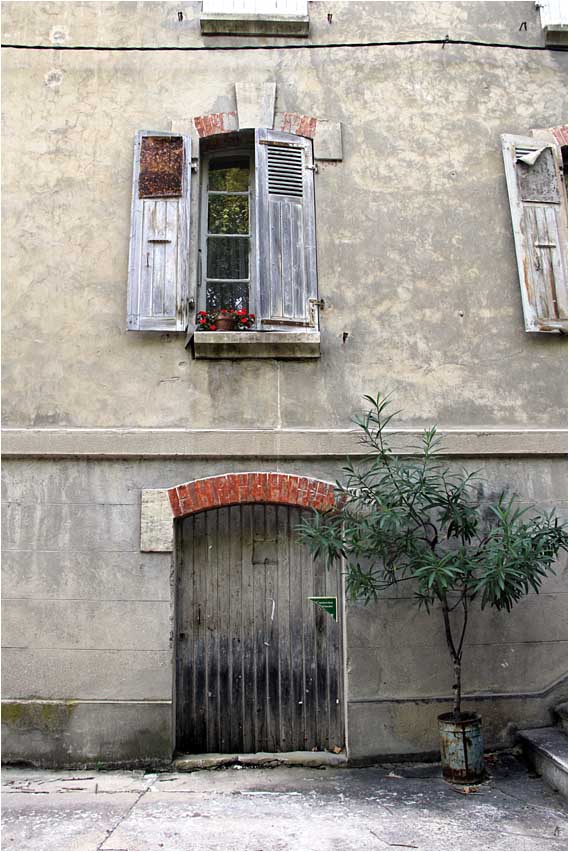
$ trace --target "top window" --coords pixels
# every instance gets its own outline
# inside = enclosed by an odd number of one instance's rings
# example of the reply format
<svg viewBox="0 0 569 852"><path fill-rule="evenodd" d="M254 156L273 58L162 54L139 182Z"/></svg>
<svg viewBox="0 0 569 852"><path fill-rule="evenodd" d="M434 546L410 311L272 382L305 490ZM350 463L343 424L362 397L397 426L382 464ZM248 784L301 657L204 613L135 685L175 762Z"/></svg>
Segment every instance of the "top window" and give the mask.
<svg viewBox="0 0 569 852"><path fill-rule="evenodd" d="M542 28L545 36L546 44L555 45L567 45L568 33L569 17L566 4L560 0L537 0L536 6L539 10Z"/></svg>
<svg viewBox="0 0 569 852"><path fill-rule="evenodd" d="M307 0L203 0L202 9L204 14L224 13L229 14L256 14L269 16L274 14L306 16L308 12Z"/></svg>
<svg viewBox="0 0 569 852"><path fill-rule="evenodd" d="M307 0L202 0L201 32L206 35L297 35L308 35L309 26L308 5Z"/></svg>

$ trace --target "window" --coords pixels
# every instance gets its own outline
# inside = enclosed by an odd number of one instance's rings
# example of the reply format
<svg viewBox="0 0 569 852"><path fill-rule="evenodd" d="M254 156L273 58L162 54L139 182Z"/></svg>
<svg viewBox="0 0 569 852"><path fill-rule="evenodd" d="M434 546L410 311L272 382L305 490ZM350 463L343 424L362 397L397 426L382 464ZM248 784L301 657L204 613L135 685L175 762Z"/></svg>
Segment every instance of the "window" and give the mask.
<svg viewBox="0 0 569 852"><path fill-rule="evenodd" d="M563 177L561 152L559 146L535 137L523 137L504 135L501 140L505 167L526 332L567 332L567 203L566 188Z"/></svg>
<svg viewBox="0 0 569 852"><path fill-rule="evenodd" d="M546 44L551 45L567 45L569 18L566 5L562 0L537 0L536 6L539 10L542 28L544 32Z"/></svg>
<svg viewBox="0 0 569 852"><path fill-rule="evenodd" d="M200 305L207 311L215 311L223 308L244 309L250 311L251 276L252 210L252 191L253 167L251 155L247 153L236 153L230 156L225 154L208 156L203 164L202 205L201 225L202 231L200 251L202 274L200 282L205 298L200 300Z"/></svg>
<svg viewBox="0 0 569 852"><path fill-rule="evenodd" d="M307 0L203 0L200 20L201 32L205 35L289 35L308 36L309 26L308 5Z"/></svg>
<svg viewBox="0 0 569 852"><path fill-rule="evenodd" d="M191 297L199 309L244 308L257 316L255 332L302 332L311 336L312 352L318 340L318 308L314 191L314 169L312 140L297 135L266 129L216 135L200 141L200 204L197 200L198 181L191 182L191 138L167 133L138 132L135 151L129 270L128 329L144 331L194 331L194 309L189 307ZM199 244L191 245L190 210L199 211ZM197 281L189 280L194 256L199 256ZM248 344L258 339L246 332Z"/></svg>

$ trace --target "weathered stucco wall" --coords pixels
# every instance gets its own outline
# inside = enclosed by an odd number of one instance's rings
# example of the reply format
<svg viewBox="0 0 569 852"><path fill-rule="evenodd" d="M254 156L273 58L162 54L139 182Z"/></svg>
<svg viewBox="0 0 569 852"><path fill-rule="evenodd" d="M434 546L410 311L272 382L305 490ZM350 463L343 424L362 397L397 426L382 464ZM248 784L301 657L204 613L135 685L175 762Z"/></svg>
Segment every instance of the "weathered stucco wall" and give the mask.
<svg viewBox="0 0 569 852"><path fill-rule="evenodd" d="M168 760L173 750L172 715L173 670L171 637L173 604L171 553L140 553L140 491L145 488L164 488L193 479L236 470L279 470L332 481L341 474L339 463L318 461L284 462L272 458L252 461L92 461L9 461L4 464L3 692L8 708L4 716L4 758L62 763L75 761ZM411 598L390 594L373 606L350 605L347 610L347 682L350 755L355 759L378 755L431 752L437 749L435 716L449 705L452 679L441 618L418 613ZM531 594L509 616L490 611L473 616L465 652L464 691L474 697L466 703L483 714L487 746L509 744L515 726L547 723L549 709L566 690L566 569L563 562L539 595ZM518 494L520 502L536 501L546 509L556 507L565 514L565 462L544 459L540 462L504 460L470 462L490 484L488 495L506 484Z"/></svg>
<svg viewBox="0 0 569 852"><path fill-rule="evenodd" d="M546 508L566 509L566 474L559 441L566 410L565 338L525 334L499 136L566 122L566 64L564 55L451 45L217 53L3 50L4 421L8 459L4 465L4 638L5 758L54 762L170 759L172 747L171 555L140 552L140 492L231 470L280 470L333 481L339 474L351 420L363 394L392 389L401 412L397 425L413 429L435 422L450 429L454 456L482 470L488 480ZM277 112L296 112L342 122L344 160L320 164L316 182L319 294L327 303L321 315L322 355L315 361L194 361L184 346L184 335L126 333L126 295L133 140L137 129L166 130L197 115L233 109L235 82L277 82ZM410 599L391 597L373 607L348 609L349 740L352 757L434 751L436 747L434 718L449 695L450 673L440 624L417 613ZM485 718L489 745L509 742L509 723L542 724L564 685L566 572L563 567L539 597L531 594L510 618L488 612L474 621L465 658L465 689ZM277 44L279 39L201 38L198 2L52 2L31 4L8 2L2 6L4 43L118 46ZM543 45L538 10L529 2L380 3L310 3L311 43L456 38Z"/></svg>
<svg viewBox="0 0 569 852"><path fill-rule="evenodd" d="M524 332L499 134L565 122L565 56L464 46L419 46L324 50L182 53L4 51L4 426L137 427L329 427L347 425L364 392L395 388L408 426L433 421L450 426L560 426L565 419L565 341L554 335L531 336ZM321 164L316 180L319 289L327 304L322 316L322 358L316 362L192 362L180 336L126 333L125 318L133 136L138 129L168 129L171 122L233 107L234 81L277 81L277 111L291 110L343 122L344 162ZM311 3L312 42L454 37L533 44L544 43L534 3L337 3ZM199 45L199 3L52 3L36 4L30 16L25 3L4 4L4 42L115 45ZM245 40L215 39L206 43L234 44ZM311 405L299 404L299 392L310 395Z"/></svg>

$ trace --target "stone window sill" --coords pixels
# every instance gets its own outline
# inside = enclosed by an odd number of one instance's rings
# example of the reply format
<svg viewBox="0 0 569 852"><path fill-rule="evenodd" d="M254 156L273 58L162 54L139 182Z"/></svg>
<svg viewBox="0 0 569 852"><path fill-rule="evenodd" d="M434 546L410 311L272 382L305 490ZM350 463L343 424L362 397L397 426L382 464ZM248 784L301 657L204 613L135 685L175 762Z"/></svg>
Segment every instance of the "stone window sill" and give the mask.
<svg viewBox="0 0 569 852"><path fill-rule="evenodd" d="M311 359L320 357L320 333L316 331L234 331L227 332L212 331L199 331L194 334L192 340L193 351L196 359L242 359L259 358L282 359Z"/></svg>
<svg viewBox="0 0 569 852"><path fill-rule="evenodd" d="M210 14L201 14L200 18L201 34L206 35L249 35L272 36L308 36L309 30L309 17L300 15L285 15L235 14Z"/></svg>

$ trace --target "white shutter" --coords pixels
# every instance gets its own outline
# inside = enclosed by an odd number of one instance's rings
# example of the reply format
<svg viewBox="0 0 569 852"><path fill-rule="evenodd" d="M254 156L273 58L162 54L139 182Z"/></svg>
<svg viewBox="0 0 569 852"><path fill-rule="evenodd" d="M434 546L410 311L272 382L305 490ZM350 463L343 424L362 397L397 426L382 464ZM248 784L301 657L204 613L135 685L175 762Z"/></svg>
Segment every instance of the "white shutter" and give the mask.
<svg viewBox="0 0 569 852"><path fill-rule="evenodd" d="M314 171L312 141L295 135L259 128L256 132L256 230L257 252L257 286L259 290L259 316L261 327L267 329L282 329L298 327L317 327L315 302L317 298L316 244L314 193Z"/></svg>
<svg viewBox="0 0 569 852"><path fill-rule="evenodd" d="M145 131L139 131L135 143L128 286L127 329L143 331L184 331L188 323L188 292L191 160L191 138L179 134Z"/></svg>
<svg viewBox="0 0 569 852"><path fill-rule="evenodd" d="M501 137L514 236L526 331L554 332L567 330L567 212L565 191L561 171L561 158L558 146L536 138L505 135Z"/></svg>
<svg viewBox="0 0 569 852"><path fill-rule="evenodd" d="M569 18L566 3L561 0L540 0L539 7L542 28L548 30L566 31L569 23Z"/></svg>
<svg viewBox="0 0 569 852"><path fill-rule="evenodd" d="M203 14L231 14L240 15L249 14L269 16L274 15L285 15L308 16L308 0L203 0L202 9Z"/></svg>

